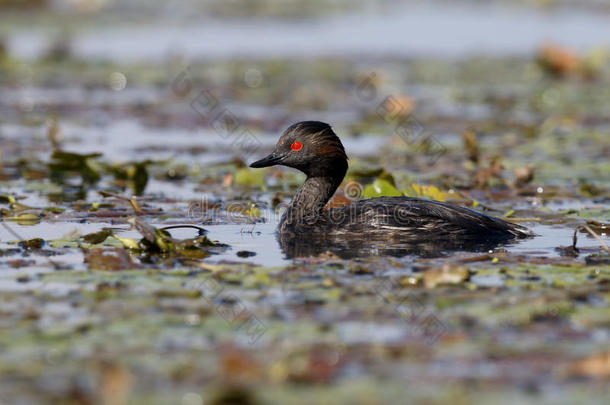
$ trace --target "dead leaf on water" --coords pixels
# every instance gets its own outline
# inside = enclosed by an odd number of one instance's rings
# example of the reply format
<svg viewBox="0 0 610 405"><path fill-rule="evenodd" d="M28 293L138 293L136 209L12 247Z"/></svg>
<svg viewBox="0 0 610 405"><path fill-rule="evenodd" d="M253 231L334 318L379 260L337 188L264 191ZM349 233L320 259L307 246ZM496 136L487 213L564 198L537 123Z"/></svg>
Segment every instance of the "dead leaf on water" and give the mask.
<svg viewBox="0 0 610 405"><path fill-rule="evenodd" d="M469 271L465 266L445 264L440 268L430 269L423 273L424 286L427 288L434 288L440 285L451 284L458 284L468 280L470 276Z"/></svg>
<svg viewBox="0 0 610 405"><path fill-rule="evenodd" d="M479 145L477 135L475 131L471 130L467 130L462 133L464 143L467 153L469 159L474 163L478 163L479 159Z"/></svg>
<svg viewBox="0 0 610 405"><path fill-rule="evenodd" d="M41 238L34 238L32 239L31 239L19 242L19 245L26 249L30 249L35 250L40 249L44 244L44 240Z"/></svg>
<svg viewBox="0 0 610 405"><path fill-rule="evenodd" d="M55 117L49 119L47 130L47 136L52 145L54 149L58 150L61 146L61 142L62 138L61 129L58 122Z"/></svg>
<svg viewBox="0 0 610 405"><path fill-rule="evenodd" d="M602 352L585 357L574 362L569 368L569 372L571 375L584 376L595 378L610 378L610 351L608 352Z"/></svg>
<svg viewBox="0 0 610 405"><path fill-rule="evenodd" d="M84 249L84 262L89 264L90 269L94 270L111 271L115 271L128 269L132 269L137 267L132 261L128 253L124 249L118 248L97 248L93 249Z"/></svg>
<svg viewBox="0 0 610 405"><path fill-rule="evenodd" d="M533 180L535 171L535 165L526 165L528 166L521 167L514 169L514 174L516 178L515 183L515 187L519 187L529 183Z"/></svg>
<svg viewBox="0 0 610 405"><path fill-rule="evenodd" d="M580 68L581 62L578 56L572 51L557 44L549 42L543 45L540 50L538 56L538 62L543 69L554 76L566 76L577 72Z"/></svg>
<svg viewBox="0 0 610 405"><path fill-rule="evenodd" d="M118 364L106 364L103 366L102 379L99 389L100 389L100 396L104 405L123 405L128 403L128 397L133 384L133 378L131 372L126 368Z"/></svg>

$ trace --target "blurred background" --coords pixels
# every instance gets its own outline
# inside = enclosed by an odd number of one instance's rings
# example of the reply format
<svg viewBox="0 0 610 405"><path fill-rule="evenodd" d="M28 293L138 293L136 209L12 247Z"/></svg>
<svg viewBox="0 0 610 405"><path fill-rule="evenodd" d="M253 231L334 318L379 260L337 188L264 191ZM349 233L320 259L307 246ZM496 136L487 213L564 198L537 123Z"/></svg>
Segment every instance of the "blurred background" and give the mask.
<svg viewBox="0 0 610 405"><path fill-rule="evenodd" d="M183 405L340 403L355 404L410 403L435 404L499 403L608 404L610 369L609 279L608 238L610 183L610 1L604 0L397 1L393 0L183 0L0 0L0 267L0 403L101 404L178 403ZM304 119L330 122L350 155L350 172L332 204L341 205L363 196L406 195L449 201L524 223L540 236L485 253L455 253L436 258L407 257L340 260L334 255L295 261L287 259L275 241L276 206L289 199L304 176L281 168L253 171L246 165L269 152L286 126ZM174 237L192 241L187 250L141 248L136 239L156 231L140 223L132 227L134 211L154 227L188 223L206 227L208 237L192 239L192 229L172 232ZM427 328L398 309L405 295L439 325L431 340ZM260 336L242 328L236 307L263 323ZM200 285L213 281L222 295L210 300Z"/></svg>
<svg viewBox="0 0 610 405"><path fill-rule="evenodd" d="M391 137L400 133L396 124L405 117L413 120L405 136L416 138L424 130L446 149L462 145L463 131L470 128L493 137L491 152L512 153L523 130L528 135L584 124L592 130L608 124L604 116L608 106L608 22L610 5L602 1L456 1L412 2L388 1L316 1L305 4L295 1L184 1L179 2L86 0L27 1L2 0L0 34L2 137L46 136L51 120L57 120L66 150L82 153L103 152L110 160L121 161L137 158L164 159L179 154L192 165L225 160L236 155L247 158L257 144L268 145L285 126L301 119L326 120L335 126L343 137L366 136L347 141L351 153L377 152L390 143L390 150L400 149L401 163L416 161L422 149ZM542 181L587 176L585 160L567 173L561 167L541 165L536 173ZM544 161L551 149L530 143L509 166L524 166L533 160ZM589 151L579 150L580 158L593 158L608 150L594 147ZM251 141L246 149L239 134L246 130ZM8 143L4 148L5 156L12 155ZM236 136L218 136L219 130ZM233 119L233 127L226 125L226 119Z"/></svg>

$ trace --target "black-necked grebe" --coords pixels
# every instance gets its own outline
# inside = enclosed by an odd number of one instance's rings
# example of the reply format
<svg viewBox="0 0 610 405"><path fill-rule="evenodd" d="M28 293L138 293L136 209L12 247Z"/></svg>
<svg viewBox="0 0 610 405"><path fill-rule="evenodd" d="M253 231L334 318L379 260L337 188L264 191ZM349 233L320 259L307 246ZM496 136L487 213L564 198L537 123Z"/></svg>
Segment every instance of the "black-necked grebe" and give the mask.
<svg viewBox="0 0 610 405"><path fill-rule="evenodd" d="M290 257L303 253L311 254L332 246L349 249L354 245L359 251L363 245L378 245L368 253L379 253L379 246L395 245L405 247L405 243L413 246L427 244L425 249L462 248L476 247L482 249L509 239L529 237L535 235L526 228L467 208L436 201L407 197L383 197L359 200L344 207L324 209L344 178L348 167L346 152L340 140L328 124L316 121L305 121L294 124L285 130L272 153L266 157L251 164L250 167L259 168L275 165L283 165L297 169L307 175L307 179L297 192L282 217L279 226L280 241ZM301 247L295 251L295 245L315 246L311 249Z"/></svg>

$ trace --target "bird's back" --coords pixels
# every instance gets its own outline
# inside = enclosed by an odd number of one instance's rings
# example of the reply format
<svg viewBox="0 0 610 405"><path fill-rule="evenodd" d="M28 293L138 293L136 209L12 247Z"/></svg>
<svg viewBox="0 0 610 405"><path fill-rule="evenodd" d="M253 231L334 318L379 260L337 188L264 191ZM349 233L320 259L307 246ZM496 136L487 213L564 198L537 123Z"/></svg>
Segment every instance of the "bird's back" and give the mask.
<svg viewBox="0 0 610 405"><path fill-rule="evenodd" d="M363 200L341 207L328 210L314 226L319 232L323 232L336 234L357 232L362 234L377 233L383 233L390 236L395 235L401 239L409 238L418 239L434 238L443 239L455 237L506 239L530 237L534 234L526 228L464 207L441 202L423 199L406 197L380 197Z"/></svg>

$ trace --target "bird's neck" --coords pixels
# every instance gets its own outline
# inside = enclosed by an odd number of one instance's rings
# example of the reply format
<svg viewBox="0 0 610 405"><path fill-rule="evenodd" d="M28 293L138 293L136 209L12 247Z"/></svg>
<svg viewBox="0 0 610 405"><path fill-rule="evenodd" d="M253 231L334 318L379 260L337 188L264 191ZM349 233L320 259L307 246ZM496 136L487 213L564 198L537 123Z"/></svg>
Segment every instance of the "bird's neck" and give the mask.
<svg viewBox="0 0 610 405"><path fill-rule="evenodd" d="M339 186L344 178L348 168L347 159L335 159L328 161L321 161L299 169L304 172L307 176L306 180L297 191L292 200L290 205L285 212L282 217L279 228L280 232L286 231L293 227L302 229L317 222L324 213L324 208Z"/></svg>
<svg viewBox="0 0 610 405"><path fill-rule="evenodd" d="M329 177L308 177L302 186L297 191L291 203L291 208L295 209L297 208L303 211L310 212L318 212L324 209L329 200L331 199L341 182L343 178Z"/></svg>
<svg viewBox="0 0 610 405"><path fill-rule="evenodd" d="M284 231L291 226L303 226L312 225L316 222L324 212L324 208L335 192L343 179L344 173L340 176L308 176L305 182L297 191L281 220L280 227L280 231Z"/></svg>

